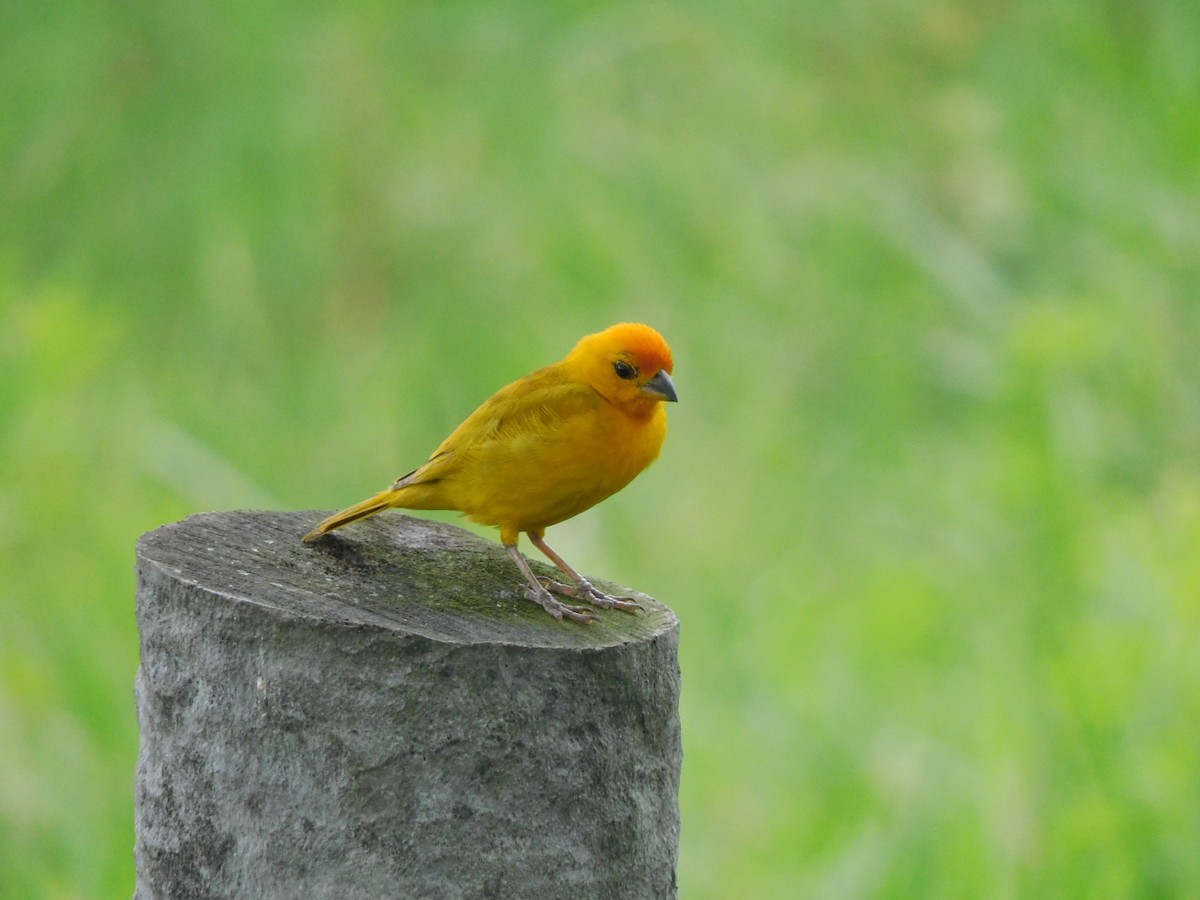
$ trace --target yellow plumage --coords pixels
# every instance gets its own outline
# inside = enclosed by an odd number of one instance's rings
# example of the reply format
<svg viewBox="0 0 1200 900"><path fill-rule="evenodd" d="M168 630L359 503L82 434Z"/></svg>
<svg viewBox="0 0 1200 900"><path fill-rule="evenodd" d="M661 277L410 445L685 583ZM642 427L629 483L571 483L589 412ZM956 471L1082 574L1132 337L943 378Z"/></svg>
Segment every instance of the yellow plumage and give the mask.
<svg viewBox="0 0 1200 900"><path fill-rule="evenodd" d="M601 607L638 608L629 598L613 598L598 592L543 542L544 529L581 513L625 486L658 457L667 430L663 401L675 401L672 353L662 336L646 325L623 323L582 339L562 361L534 372L500 390L468 417L419 468L398 479L390 488L321 522L304 540L311 541L332 530L388 508L459 510L480 524L500 527L500 539L527 579L526 595L556 616L588 621L594 617L584 609L559 602L550 592L581 598ZM573 581L570 585L538 580L515 548L522 531Z"/></svg>

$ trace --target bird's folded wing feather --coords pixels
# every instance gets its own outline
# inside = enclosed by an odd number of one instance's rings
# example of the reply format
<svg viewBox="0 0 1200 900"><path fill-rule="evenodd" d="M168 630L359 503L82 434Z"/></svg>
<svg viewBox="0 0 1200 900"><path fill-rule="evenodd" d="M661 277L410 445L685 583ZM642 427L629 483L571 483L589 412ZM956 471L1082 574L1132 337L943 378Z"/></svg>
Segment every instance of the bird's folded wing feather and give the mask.
<svg viewBox="0 0 1200 900"><path fill-rule="evenodd" d="M397 481L397 485L429 482L452 474L462 457L486 452L489 443L527 439L538 434L548 434L562 428L571 419L594 411L600 397L591 387L569 378L558 368L551 366L533 373L503 388L486 401L441 444L425 464Z"/></svg>

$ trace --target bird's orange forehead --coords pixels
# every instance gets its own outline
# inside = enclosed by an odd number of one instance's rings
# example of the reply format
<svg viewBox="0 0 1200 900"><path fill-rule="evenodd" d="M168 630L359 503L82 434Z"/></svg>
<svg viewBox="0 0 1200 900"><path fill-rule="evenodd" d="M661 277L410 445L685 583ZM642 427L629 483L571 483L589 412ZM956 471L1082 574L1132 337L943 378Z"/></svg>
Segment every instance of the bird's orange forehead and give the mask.
<svg viewBox="0 0 1200 900"><path fill-rule="evenodd" d="M589 337L584 341L596 341L607 357L630 356L642 372L650 375L664 369L669 375L673 369L673 357L667 342L655 329L641 323L620 323Z"/></svg>

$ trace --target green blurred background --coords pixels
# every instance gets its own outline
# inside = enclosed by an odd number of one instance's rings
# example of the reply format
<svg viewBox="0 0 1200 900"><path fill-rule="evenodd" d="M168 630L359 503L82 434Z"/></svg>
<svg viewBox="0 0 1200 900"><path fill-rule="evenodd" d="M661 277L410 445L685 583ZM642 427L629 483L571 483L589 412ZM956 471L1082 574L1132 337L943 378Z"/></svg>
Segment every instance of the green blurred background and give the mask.
<svg viewBox="0 0 1200 900"><path fill-rule="evenodd" d="M1200 895L1200 62L1200 6L1191 0L1098 2L637 3L114 2L16 0L0 7L0 897L125 897L133 890L134 542L140 533L202 509L343 507L411 467L493 389L562 355L580 335L626 318L655 324L674 345L679 402L661 462L616 498L552 532L555 546L582 569L661 597L682 617L684 759L680 880L682 897L1179 897Z"/></svg>

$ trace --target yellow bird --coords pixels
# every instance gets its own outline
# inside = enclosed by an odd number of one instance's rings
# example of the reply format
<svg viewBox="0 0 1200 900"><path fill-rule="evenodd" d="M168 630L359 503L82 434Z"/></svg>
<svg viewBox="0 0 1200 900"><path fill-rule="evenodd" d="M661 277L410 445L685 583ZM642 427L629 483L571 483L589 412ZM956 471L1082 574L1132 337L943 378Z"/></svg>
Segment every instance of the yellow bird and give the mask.
<svg viewBox="0 0 1200 900"><path fill-rule="evenodd" d="M312 541L335 529L389 508L459 510L477 523L499 527L501 542L525 578L524 594L556 618L588 622L596 618L587 608L562 603L554 594L582 600L601 608L642 609L631 597L612 597L596 589L543 541L546 528L579 514L624 487L658 457L667 430L664 401L677 402L670 347L658 332L644 324L623 323L584 337L562 361L538 370L501 389L469 416L420 467L396 480L389 488L320 522L303 540ZM557 566L570 583L537 578L517 546L521 531Z"/></svg>

